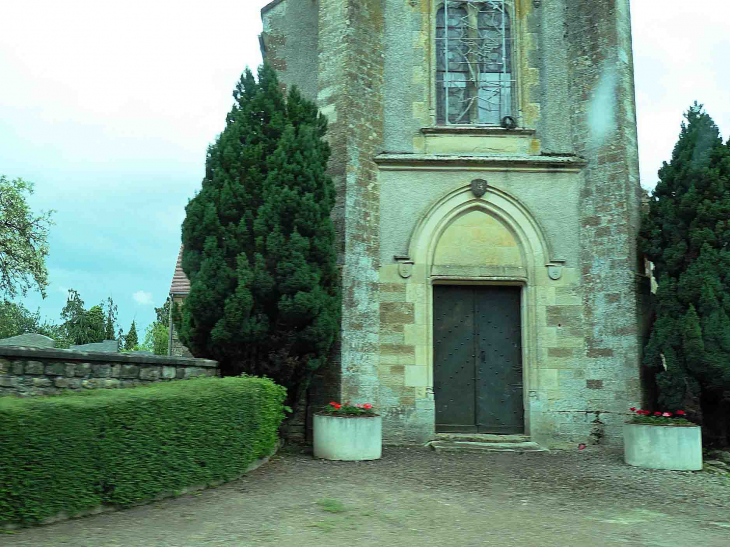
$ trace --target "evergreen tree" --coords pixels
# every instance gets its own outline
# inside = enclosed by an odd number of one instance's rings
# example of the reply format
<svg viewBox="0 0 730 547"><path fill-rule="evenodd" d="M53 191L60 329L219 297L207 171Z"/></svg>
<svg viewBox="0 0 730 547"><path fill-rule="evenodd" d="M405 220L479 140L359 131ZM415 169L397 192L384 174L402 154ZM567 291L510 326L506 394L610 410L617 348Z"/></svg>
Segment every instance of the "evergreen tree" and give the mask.
<svg viewBox="0 0 730 547"><path fill-rule="evenodd" d="M117 321L117 314L118 312L117 307L114 303L111 295L107 300L106 318L105 323L105 327L104 340L115 340L115 325Z"/></svg>
<svg viewBox="0 0 730 547"><path fill-rule="evenodd" d="M640 245L647 258L653 262L658 285L654 306L654 321L645 353L645 364L656 370L660 405L669 410L682 408L688 391L700 400L704 430L711 442L726 445L730 437L730 142L724 146L717 127L701 105L695 103L686 114L670 163L665 162L659 172L660 181L654 191L641 228Z"/></svg>
<svg viewBox="0 0 730 547"><path fill-rule="evenodd" d="M135 321L133 319L130 329L125 337L125 341L124 348L126 350L134 350L138 345L138 338Z"/></svg>
<svg viewBox="0 0 730 547"><path fill-rule="evenodd" d="M202 188L186 207L186 218L182 226L183 268L191 283L191 290L177 318L180 338L195 356L218 360L225 375L245 373L268 376L288 389L288 404L293 407L314 371L325 362L339 327L339 296L333 226L330 216L335 200L334 185L326 172L330 149L324 138L327 121L294 87L285 98L273 69L266 65L259 69L258 82L248 69L242 76L233 93L235 103L226 120L226 127L208 151Z"/></svg>

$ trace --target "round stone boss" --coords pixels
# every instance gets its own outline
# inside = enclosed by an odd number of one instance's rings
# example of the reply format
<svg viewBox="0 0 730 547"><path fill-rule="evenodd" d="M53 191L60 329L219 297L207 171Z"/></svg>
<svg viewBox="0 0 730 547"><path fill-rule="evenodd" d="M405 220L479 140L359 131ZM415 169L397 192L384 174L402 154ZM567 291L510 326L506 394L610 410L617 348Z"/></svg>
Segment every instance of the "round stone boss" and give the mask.
<svg viewBox="0 0 730 547"><path fill-rule="evenodd" d="M480 198L486 193L488 186L488 182L483 179L475 179L471 181L471 190L475 197Z"/></svg>

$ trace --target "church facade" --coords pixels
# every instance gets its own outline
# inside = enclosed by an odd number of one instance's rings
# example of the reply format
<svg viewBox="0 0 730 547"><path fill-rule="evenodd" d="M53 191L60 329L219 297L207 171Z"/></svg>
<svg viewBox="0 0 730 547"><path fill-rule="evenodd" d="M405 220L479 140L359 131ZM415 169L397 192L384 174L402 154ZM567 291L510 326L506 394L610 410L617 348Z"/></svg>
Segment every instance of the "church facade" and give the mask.
<svg viewBox="0 0 730 547"><path fill-rule="evenodd" d="M329 118L330 169L339 193L335 214L343 295L342 334L331 368L314 384L313 402L336 400L374 404L383 416L386 442L425 442L439 432L523 434L548 447L577 442L619 443L628 407L641 404L640 356L643 338L642 308L648 285L635 244L640 220L640 198L629 0L275 0L263 9L262 53L286 86L297 85Z"/></svg>

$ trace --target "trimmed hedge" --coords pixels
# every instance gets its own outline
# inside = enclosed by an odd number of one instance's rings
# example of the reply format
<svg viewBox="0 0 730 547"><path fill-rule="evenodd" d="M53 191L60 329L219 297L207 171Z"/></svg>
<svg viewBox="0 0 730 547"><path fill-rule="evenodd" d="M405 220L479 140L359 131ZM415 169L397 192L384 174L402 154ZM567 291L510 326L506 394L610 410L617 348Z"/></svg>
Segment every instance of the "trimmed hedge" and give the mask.
<svg viewBox="0 0 730 547"><path fill-rule="evenodd" d="M129 506L187 487L229 480L243 473L252 462L271 453L278 442L278 428L284 416L283 405L285 390L268 379L248 377L238 378L205 378L159 384L131 389L71 393L51 398L0 398L0 522L36 523L63 511L71 516L103 504Z"/></svg>

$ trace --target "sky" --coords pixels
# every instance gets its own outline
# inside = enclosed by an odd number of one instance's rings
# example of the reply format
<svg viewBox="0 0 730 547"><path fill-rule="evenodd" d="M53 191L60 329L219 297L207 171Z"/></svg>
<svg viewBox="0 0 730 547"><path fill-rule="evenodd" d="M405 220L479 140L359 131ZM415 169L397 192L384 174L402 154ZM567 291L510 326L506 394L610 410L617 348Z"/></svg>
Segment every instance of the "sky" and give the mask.
<svg viewBox="0 0 730 547"><path fill-rule="evenodd" d="M55 209L47 262L50 284L45 301L36 292L19 301L51 320L58 321L69 287L78 291L88 308L112 296L119 309L120 324L126 332L134 318L140 333L155 318L154 307L163 305L168 293L179 247L184 208L202 182L207 148L222 130L232 102L231 92L243 69L261 64L257 35L261 32L260 10L268 0L127 0L115 3L95 0L4 0L0 2L0 174L35 182L35 193L28 199L33 211ZM663 160L669 160L684 112L694 100L703 103L726 139L730 133L730 73L726 70L730 48L730 4L725 0L686 2L682 0L632 0L632 10L637 107L642 186L652 189Z"/></svg>

